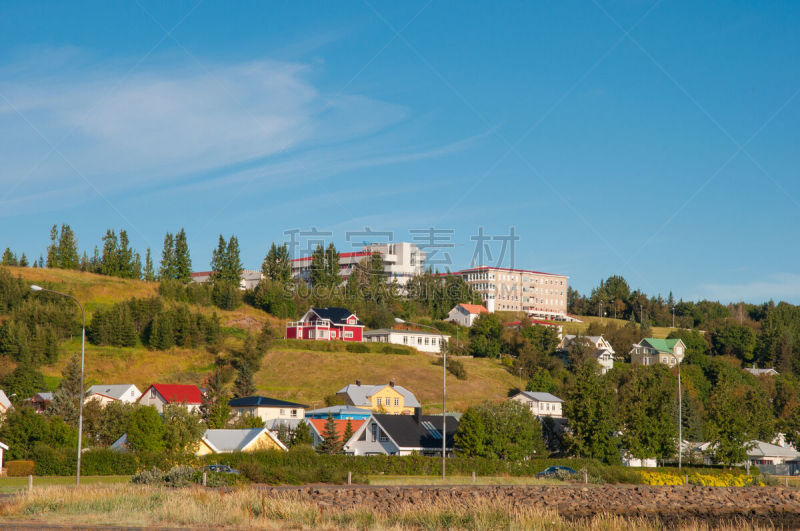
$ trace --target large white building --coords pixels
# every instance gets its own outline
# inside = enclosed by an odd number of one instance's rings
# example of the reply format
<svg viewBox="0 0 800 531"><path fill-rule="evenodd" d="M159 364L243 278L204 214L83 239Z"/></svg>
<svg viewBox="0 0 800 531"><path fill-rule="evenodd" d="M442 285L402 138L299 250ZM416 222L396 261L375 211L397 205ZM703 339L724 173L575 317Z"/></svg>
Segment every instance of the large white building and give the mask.
<svg viewBox="0 0 800 531"><path fill-rule="evenodd" d="M425 252L415 244L406 242L396 243L375 243L363 246L361 251L340 253L339 261L340 273L343 280L350 276L358 263L370 257L374 253L380 253L383 259L384 270L387 275L387 282L395 281L402 287L413 277L422 273L424 269L425 257ZM309 282L312 260L311 256L291 259L292 276Z"/></svg>
<svg viewBox="0 0 800 531"><path fill-rule="evenodd" d="M499 311L524 311L530 316L542 319L567 319L567 276L534 271L486 266L482 266L452 273L462 277L474 290L480 294L486 307L490 312Z"/></svg>

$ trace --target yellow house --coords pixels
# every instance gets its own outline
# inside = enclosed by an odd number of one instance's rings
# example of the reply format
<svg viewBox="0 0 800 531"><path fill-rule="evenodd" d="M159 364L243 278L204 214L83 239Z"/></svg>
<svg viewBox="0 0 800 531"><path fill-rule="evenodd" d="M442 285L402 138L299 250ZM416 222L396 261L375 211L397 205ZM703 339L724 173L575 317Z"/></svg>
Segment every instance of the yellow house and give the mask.
<svg viewBox="0 0 800 531"><path fill-rule="evenodd" d="M413 393L391 381L387 384L369 385L362 385L358 379L355 384L350 384L338 391L336 395L350 405L370 409L378 413L411 415L416 407L421 407Z"/></svg>
<svg viewBox="0 0 800 531"><path fill-rule="evenodd" d="M274 435L265 428L253 428L249 429L209 429L205 432L196 449L196 456L202 456L216 453L245 452L253 452L261 450L287 450L286 446Z"/></svg>

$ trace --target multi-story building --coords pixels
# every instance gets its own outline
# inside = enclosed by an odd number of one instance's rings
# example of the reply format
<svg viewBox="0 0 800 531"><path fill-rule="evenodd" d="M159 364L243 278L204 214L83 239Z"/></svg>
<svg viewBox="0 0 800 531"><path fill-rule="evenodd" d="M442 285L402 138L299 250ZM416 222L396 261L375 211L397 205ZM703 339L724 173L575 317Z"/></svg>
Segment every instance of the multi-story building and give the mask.
<svg viewBox="0 0 800 531"><path fill-rule="evenodd" d="M380 244L376 243L363 246L362 251L340 253L339 261L340 275L344 281L350 275L358 263L370 257L374 253L380 253L383 259L384 270L387 275L387 282L396 281L399 285L403 286L414 276L422 273L424 269L425 257L425 252L418 248L416 244L404 242ZM291 259L292 277L309 282L312 258L309 256Z"/></svg>
<svg viewBox="0 0 800 531"><path fill-rule="evenodd" d="M486 307L490 312L499 311L523 311L534 317L549 319L564 319L567 315L567 284L568 276L534 271L486 266L481 266L456 272L476 291L480 294Z"/></svg>

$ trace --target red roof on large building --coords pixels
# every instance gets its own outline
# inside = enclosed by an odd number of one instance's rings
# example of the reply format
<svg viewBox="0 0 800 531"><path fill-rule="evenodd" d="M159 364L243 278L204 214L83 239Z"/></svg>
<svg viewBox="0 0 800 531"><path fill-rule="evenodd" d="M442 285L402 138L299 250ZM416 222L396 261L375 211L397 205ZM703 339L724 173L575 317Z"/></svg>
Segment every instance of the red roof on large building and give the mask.
<svg viewBox="0 0 800 531"><path fill-rule="evenodd" d="M362 252L350 252L340 253L339 258L347 258L363 256L370 256L374 253L370 252L366 252L360 251ZM306 257L302 257L296 258L290 260L291 262L311 260L312 259L311 255Z"/></svg>
<svg viewBox="0 0 800 531"><path fill-rule="evenodd" d="M197 386L181 384L151 384L141 396L145 396L147 392L150 388L155 388L158 393L169 403L177 403L198 404L202 403L203 393Z"/></svg>
<svg viewBox="0 0 800 531"><path fill-rule="evenodd" d="M545 275L552 276L568 277L567 275L563 275L530 270L508 268L489 266L478 266L478 267L466 269L459 271L455 272L455 274L461 274L471 272L479 272L492 270L493 271L504 271L525 273L529 273Z"/></svg>
<svg viewBox="0 0 800 531"><path fill-rule="evenodd" d="M354 433L367 421L363 419L334 419L334 423L336 424L336 430L340 440L342 439L348 422L350 421L353 433ZM322 437L325 432L325 424L329 421L326 419L305 419L311 423L313 427L321 437ZM346 443L348 441L342 441L342 443Z"/></svg>

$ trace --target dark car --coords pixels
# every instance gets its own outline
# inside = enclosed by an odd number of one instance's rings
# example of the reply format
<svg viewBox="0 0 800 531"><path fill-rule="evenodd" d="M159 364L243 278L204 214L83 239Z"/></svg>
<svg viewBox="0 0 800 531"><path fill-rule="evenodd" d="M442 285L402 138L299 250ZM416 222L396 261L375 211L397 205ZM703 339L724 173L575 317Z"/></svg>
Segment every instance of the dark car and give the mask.
<svg viewBox="0 0 800 531"><path fill-rule="evenodd" d="M564 466L551 466L536 475L536 478L551 478L568 475L575 475L578 473L574 469Z"/></svg>
<svg viewBox="0 0 800 531"><path fill-rule="evenodd" d="M208 465L204 467L204 469L213 472L232 474L239 474L238 470L230 467L230 466L222 464L211 464L213 465Z"/></svg>

